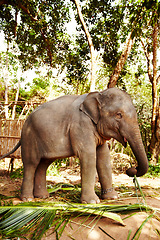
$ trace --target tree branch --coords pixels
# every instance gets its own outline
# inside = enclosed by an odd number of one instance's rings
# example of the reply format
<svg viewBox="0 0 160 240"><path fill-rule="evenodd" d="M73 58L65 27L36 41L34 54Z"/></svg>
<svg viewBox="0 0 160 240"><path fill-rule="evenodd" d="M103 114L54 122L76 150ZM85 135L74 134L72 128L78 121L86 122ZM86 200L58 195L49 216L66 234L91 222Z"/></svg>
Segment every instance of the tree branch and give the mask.
<svg viewBox="0 0 160 240"><path fill-rule="evenodd" d="M23 5L22 5L20 1L16 2L18 4L13 4L8 0L0 0L0 6L5 4L10 5L15 7L15 6L19 9L24 10L22 11L29 15L32 21L37 21L37 17L33 17L30 12L29 9L28 9Z"/></svg>
<svg viewBox="0 0 160 240"><path fill-rule="evenodd" d="M134 43L134 39L132 39L132 31L130 35L130 36L122 53L119 60L118 61L116 66L111 76L108 84L108 88L116 87L115 86L116 84L120 74L122 70L126 60L131 50Z"/></svg>
<svg viewBox="0 0 160 240"><path fill-rule="evenodd" d="M153 78L151 68L152 63L151 58L151 53L147 52L146 47L145 49L144 41L143 43L142 39L140 39L141 41L142 46L144 50L144 53L146 57L147 61L148 74L150 82L152 83L153 82Z"/></svg>
<svg viewBox="0 0 160 240"><path fill-rule="evenodd" d="M160 79L160 74L157 78L157 85L159 83Z"/></svg>
<svg viewBox="0 0 160 240"><path fill-rule="evenodd" d="M37 21L37 16L36 18L32 16L29 10L19 2L18 3L17 7L20 9L21 9L30 16L31 20L33 21Z"/></svg>

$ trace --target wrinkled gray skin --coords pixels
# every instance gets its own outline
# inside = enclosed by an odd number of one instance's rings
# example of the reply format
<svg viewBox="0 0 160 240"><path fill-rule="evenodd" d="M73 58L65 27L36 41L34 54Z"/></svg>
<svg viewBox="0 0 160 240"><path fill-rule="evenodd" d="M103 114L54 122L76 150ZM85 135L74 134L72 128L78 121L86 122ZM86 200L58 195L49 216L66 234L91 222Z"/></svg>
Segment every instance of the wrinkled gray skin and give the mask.
<svg viewBox="0 0 160 240"><path fill-rule="evenodd" d="M100 92L95 92L79 96L64 96L48 102L37 108L28 118L24 124L21 135L21 139L13 151L21 145L22 159L24 166L24 175L21 195L21 199L25 201L31 200L35 197L43 198L47 198L49 195L46 189L46 171L49 165L56 159L72 156L76 156L80 159L81 169L81 181L82 187L81 198L81 202L86 203L98 203L99 199L94 190L96 171L97 170L102 190L102 199L117 199L117 194L112 188L112 173L108 145L106 141L113 137L125 146L128 141L138 162L138 168L127 169L127 174L131 176L135 175L141 176L147 172L148 168L148 162L143 145L138 125L136 112L129 96L124 92L115 88L111 88Z"/></svg>

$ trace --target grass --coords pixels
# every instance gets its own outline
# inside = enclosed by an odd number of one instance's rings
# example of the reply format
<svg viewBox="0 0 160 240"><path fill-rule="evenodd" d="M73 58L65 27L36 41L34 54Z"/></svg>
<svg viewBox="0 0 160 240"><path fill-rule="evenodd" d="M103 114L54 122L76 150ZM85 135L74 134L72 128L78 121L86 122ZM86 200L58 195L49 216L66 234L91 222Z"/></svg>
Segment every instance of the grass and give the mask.
<svg viewBox="0 0 160 240"><path fill-rule="evenodd" d="M149 163L149 167L148 171L145 175L145 177L149 177L147 178L152 177L160 177L160 163L158 163L155 165Z"/></svg>
<svg viewBox="0 0 160 240"><path fill-rule="evenodd" d="M14 170L14 171L10 173L11 180L12 179L14 179L21 178L19 179L23 178L23 167L21 167Z"/></svg>

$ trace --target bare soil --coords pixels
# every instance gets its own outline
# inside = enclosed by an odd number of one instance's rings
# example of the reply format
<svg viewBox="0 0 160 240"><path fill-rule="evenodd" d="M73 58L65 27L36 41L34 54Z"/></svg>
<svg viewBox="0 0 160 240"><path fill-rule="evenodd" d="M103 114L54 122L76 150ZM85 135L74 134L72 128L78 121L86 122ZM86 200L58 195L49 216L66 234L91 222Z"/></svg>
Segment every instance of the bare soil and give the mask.
<svg viewBox="0 0 160 240"><path fill-rule="evenodd" d="M126 240L130 231L131 233L129 240L133 239L133 237L137 230L150 213L142 212L138 212L130 217L125 219L125 217L131 215L131 213L123 215L119 214L124 221L125 226L123 226L114 221L107 218L101 218L95 225L94 216L90 218L84 222L84 217L80 217L75 219L72 219L71 223L67 225L62 235L61 240L68 240L72 239L79 240L105 240L109 239L122 240ZM141 197L137 198L135 187L133 180L123 173L126 167L122 160L118 168L114 170L113 175L113 181L114 187L119 194L119 199L116 201L101 201L105 204L133 204L143 202L143 200ZM0 162L0 198L4 200L4 196L9 197L8 201L12 201L14 205L20 202L19 198L22 180L23 179L17 178L11 179L11 178L8 172L9 164L9 159L5 159ZM154 208L160 208L160 178L150 178L142 177L138 179L146 200L146 203ZM60 182L67 183L76 184L80 184L80 170L78 165L74 165L67 167L62 167L58 175L54 176L47 176L48 185L53 185ZM140 234L139 239L146 240L152 239L156 240L160 239L160 235L156 234L158 230L160 234L160 222L155 218L151 218L144 226ZM52 232L51 228L43 238L47 240L56 240L56 236ZM22 165L21 164L20 160L16 160L15 163L16 168ZM100 186L97 177L96 182L96 187L99 188ZM57 199L53 194L53 196L47 200ZM107 236L101 229L108 233L111 236ZM113 162L114 167L115 162ZM160 214L159 217L160 220Z"/></svg>

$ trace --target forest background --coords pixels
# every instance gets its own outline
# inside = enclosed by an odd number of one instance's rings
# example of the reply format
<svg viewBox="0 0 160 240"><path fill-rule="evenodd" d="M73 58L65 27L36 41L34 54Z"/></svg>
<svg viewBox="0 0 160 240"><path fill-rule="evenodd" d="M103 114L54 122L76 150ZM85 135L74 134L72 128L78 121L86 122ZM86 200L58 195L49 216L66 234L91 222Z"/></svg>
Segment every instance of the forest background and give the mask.
<svg viewBox="0 0 160 240"><path fill-rule="evenodd" d="M75 0L24 0L20 1L10 0L0 0L0 24L1 36L4 36L6 48L0 52L0 118L10 119L15 119L25 118L37 105L41 103L65 94L81 94L96 90L100 91L110 87L117 87L124 90L130 94L137 111L139 123L144 144L149 159L154 164L159 164L160 142L160 107L159 103L160 79L160 2L157 0L133 0L129 1L123 0L116 1L106 0L85 0L81 1ZM127 149L128 153L131 151Z"/></svg>

